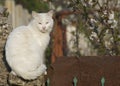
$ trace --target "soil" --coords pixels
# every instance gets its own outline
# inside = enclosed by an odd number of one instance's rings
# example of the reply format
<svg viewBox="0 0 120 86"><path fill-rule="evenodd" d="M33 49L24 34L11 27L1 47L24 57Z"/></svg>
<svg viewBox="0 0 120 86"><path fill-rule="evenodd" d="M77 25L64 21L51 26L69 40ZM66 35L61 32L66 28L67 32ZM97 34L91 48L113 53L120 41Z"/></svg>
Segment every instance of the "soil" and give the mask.
<svg viewBox="0 0 120 86"><path fill-rule="evenodd" d="M103 56L85 56L87 57L81 56L83 57L64 57L60 58L54 63L49 67L48 72L48 76L46 77L50 78L50 86L73 86L73 79L75 76L78 80L77 86L102 86L101 84L101 80L104 76L105 80L105 86L120 86L120 57L116 56L117 57Z"/></svg>

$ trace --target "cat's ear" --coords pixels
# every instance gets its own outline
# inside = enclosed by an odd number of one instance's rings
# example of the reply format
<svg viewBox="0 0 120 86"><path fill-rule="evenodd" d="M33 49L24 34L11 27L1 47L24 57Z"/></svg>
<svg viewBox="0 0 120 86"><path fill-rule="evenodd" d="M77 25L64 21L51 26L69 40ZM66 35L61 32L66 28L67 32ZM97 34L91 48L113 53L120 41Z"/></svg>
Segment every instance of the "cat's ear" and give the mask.
<svg viewBox="0 0 120 86"><path fill-rule="evenodd" d="M51 9L48 13L49 16L53 17L54 11L52 10Z"/></svg>
<svg viewBox="0 0 120 86"><path fill-rule="evenodd" d="M35 18L38 16L38 13L34 11L32 11L32 15L34 19Z"/></svg>

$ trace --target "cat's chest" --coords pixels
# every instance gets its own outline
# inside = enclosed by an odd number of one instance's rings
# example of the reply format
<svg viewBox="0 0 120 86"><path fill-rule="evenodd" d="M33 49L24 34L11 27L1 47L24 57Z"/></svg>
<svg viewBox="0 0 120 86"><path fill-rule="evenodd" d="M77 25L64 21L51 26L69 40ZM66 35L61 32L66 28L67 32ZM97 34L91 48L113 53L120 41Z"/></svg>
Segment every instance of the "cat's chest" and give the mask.
<svg viewBox="0 0 120 86"><path fill-rule="evenodd" d="M50 39L49 36L46 36L36 35L37 34L33 35L33 40L31 41L35 42L33 43L37 45L35 46L42 47L46 47L48 44Z"/></svg>

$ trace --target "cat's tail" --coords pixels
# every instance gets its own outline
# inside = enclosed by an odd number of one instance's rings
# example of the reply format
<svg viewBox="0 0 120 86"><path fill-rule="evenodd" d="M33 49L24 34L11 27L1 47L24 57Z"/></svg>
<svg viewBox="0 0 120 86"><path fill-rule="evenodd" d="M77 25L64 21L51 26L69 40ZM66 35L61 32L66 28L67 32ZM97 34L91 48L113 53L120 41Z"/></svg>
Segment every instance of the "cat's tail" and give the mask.
<svg viewBox="0 0 120 86"><path fill-rule="evenodd" d="M45 65L41 65L41 66L37 68L37 69L32 71L22 72L20 73L19 71L19 76L26 80L31 80L35 79L39 76L45 73L47 68L46 67Z"/></svg>

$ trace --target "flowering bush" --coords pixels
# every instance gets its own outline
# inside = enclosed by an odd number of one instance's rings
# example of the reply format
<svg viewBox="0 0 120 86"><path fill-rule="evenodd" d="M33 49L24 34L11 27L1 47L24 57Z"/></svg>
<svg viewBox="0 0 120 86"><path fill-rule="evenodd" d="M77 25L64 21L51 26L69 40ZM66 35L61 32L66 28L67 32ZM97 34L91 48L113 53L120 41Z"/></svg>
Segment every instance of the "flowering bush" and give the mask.
<svg viewBox="0 0 120 86"><path fill-rule="evenodd" d="M73 9L74 10L79 12L77 13L81 13L76 15L79 16L79 29L83 31L89 39L92 44L97 51L98 51L98 55L112 55L110 56L116 55L120 55L120 27L119 29L120 21L120 12L118 8L120 7L119 2L120 4L120 1L118 0L86 0L70 0L71 4L70 5Z"/></svg>

